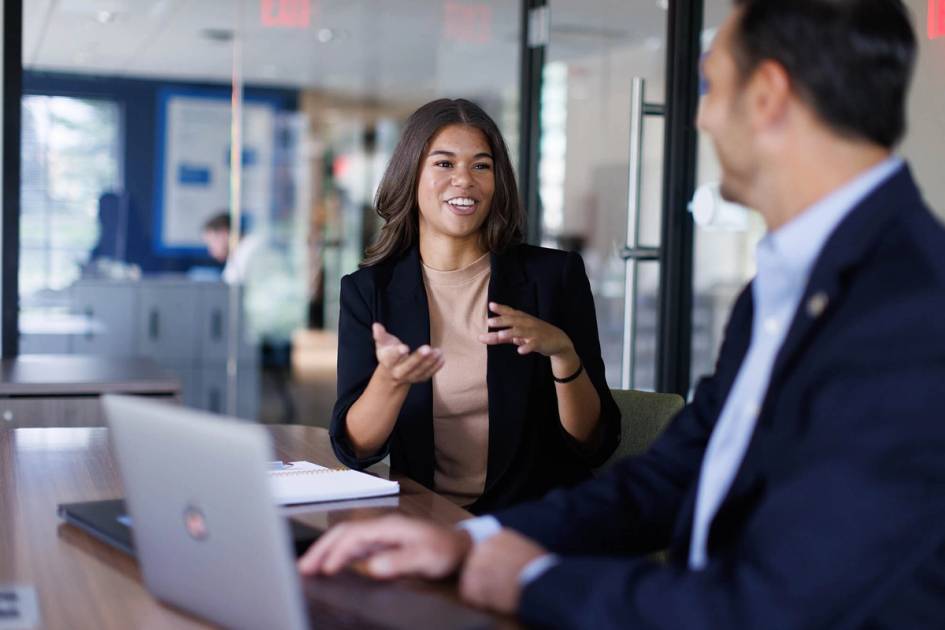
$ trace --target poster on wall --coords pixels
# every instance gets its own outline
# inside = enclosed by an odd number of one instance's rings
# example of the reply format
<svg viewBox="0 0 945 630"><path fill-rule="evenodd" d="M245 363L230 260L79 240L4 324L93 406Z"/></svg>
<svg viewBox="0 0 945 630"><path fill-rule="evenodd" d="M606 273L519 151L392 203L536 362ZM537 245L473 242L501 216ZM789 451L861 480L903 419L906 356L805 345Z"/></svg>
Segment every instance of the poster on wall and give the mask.
<svg viewBox="0 0 945 630"><path fill-rule="evenodd" d="M214 214L230 210L230 144L231 106L228 92L168 90L161 93L159 106L158 145L159 152L155 209L155 250L162 253L198 253L205 250L200 236L204 222ZM276 108L273 102L245 99L243 106L242 145L242 211L245 225L252 230L262 229L271 199Z"/></svg>

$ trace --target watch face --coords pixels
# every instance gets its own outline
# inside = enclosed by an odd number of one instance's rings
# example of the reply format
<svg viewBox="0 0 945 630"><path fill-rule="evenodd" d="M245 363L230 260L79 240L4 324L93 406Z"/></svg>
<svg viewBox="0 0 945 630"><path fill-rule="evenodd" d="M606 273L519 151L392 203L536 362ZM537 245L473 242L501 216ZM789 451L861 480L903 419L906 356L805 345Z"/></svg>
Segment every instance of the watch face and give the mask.
<svg viewBox="0 0 945 630"><path fill-rule="evenodd" d="M208 536L208 530L206 520L204 515L200 509L189 504L184 510L183 514L185 529L192 538L199 541L205 540Z"/></svg>

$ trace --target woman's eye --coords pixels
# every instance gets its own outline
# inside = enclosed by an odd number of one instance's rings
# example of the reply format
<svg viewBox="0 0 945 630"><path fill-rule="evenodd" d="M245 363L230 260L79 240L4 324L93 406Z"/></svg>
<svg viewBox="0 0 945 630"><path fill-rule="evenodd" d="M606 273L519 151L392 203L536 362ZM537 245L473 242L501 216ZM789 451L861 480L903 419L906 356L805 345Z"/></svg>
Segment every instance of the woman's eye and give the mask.
<svg viewBox="0 0 945 630"><path fill-rule="evenodd" d="M448 161L438 161L434 163L435 166L440 167L448 168L452 166L452 163Z"/></svg>
<svg viewBox="0 0 945 630"><path fill-rule="evenodd" d="M491 165L486 163L479 163L481 164L477 164L473 167L479 170L487 170L491 169Z"/></svg>

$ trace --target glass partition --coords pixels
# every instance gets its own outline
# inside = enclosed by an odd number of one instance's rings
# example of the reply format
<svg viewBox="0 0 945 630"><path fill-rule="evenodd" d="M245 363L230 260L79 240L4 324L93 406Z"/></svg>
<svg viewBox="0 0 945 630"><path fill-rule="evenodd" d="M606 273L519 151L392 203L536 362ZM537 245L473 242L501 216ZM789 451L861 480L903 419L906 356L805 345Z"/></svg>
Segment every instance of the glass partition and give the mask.
<svg viewBox="0 0 945 630"><path fill-rule="evenodd" d="M150 0L108 3L81 1L24 3L24 111L20 286L20 352L148 357L180 376L185 404L251 419L325 424L333 399L339 277L354 270L378 228L373 195L407 116L423 102L444 96L477 100L499 123L515 159L518 142L520 3L515 1L399 0L393 12L388 1Z"/></svg>

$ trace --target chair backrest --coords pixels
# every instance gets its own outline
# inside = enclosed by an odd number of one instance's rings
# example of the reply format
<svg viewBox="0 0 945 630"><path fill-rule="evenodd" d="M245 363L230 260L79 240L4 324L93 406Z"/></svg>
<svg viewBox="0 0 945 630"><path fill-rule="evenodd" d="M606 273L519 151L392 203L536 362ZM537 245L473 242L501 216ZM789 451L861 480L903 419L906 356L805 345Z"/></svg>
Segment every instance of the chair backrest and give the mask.
<svg viewBox="0 0 945 630"><path fill-rule="evenodd" d="M626 457L638 455L646 451L685 403L683 398L677 394L657 393L634 390L625 390L613 389L612 394L621 412L621 441L617 449L603 466L599 470L609 468L617 461Z"/></svg>

